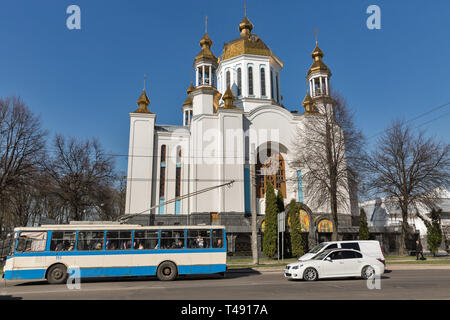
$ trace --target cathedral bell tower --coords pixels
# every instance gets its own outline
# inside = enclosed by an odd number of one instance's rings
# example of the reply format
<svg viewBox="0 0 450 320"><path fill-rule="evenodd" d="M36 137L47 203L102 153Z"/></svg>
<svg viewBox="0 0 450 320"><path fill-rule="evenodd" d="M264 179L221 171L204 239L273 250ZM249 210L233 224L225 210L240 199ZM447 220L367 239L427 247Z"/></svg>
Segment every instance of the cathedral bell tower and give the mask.
<svg viewBox="0 0 450 320"><path fill-rule="evenodd" d="M315 30L316 38L316 45L311 55L314 61L307 73L307 79L309 87L309 91L312 98L325 97L329 97L330 93L329 79L331 76L331 72L329 68L325 64L322 60L324 54L318 46L317 35L317 30Z"/></svg>
<svg viewBox="0 0 450 320"><path fill-rule="evenodd" d="M201 50L194 59L195 77L195 89L191 92L193 108L193 116L200 114L213 114L214 110L213 103L214 105L214 98L217 92L216 85L216 72L218 64L217 62L217 58L211 51L212 42L206 30L205 33L200 42Z"/></svg>

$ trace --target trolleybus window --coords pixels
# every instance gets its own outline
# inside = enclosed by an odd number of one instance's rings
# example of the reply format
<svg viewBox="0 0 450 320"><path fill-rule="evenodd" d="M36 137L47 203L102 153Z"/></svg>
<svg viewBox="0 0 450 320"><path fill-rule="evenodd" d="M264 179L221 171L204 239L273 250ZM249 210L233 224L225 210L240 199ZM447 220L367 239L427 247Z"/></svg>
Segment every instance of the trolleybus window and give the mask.
<svg viewBox="0 0 450 320"><path fill-rule="evenodd" d="M146 230L136 230L134 236L134 249L140 250L145 249L149 250L150 249L158 249L158 245L159 237L158 231Z"/></svg>
<svg viewBox="0 0 450 320"><path fill-rule="evenodd" d="M104 236L104 231L80 231L78 234L78 242L77 246L78 250L84 251L91 250L102 250L103 248Z"/></svg>
<svg viewBox="0 0 450 320"><path fill-rule="evenodd" d="M224 247L223 238L223 230L219 229L216 229L212 231L212 238L213 248L222 248Z"/></svg>
<svg viewBox="0 0 450 320"><path fill-rule="evenodd" d="M131 250L131 244L132 240L131 235L131 231L107 231L106 240L106 249L109 250Z"/></svg>
<svg viewBox="0 0 450 320"><path fill-rule="evenodd" d="M184 230L162 230L161 233L161 249L177 249L184 248Z"/></svg>
<svg viewBox="0 0 450 320"><path fill-rule="evenodd" d="M52 251L70 251L74 250L75 247L76 233L75 231L53 231L52 234L50 249Z"/></svg>
<svg viewBox="0 0 450 320"><path fill-rule="evenodd" d="M19 236L17 248L17 252L31 252L44 251L46 247L47 232L21 232Z"/></svg>
<svg viewBox="0 0 450 320"><path fill-rule="evenodd" d="M202 229L200 230L188 230L187 237L187 244L188 248L210 248L210 230Z"/></svg>

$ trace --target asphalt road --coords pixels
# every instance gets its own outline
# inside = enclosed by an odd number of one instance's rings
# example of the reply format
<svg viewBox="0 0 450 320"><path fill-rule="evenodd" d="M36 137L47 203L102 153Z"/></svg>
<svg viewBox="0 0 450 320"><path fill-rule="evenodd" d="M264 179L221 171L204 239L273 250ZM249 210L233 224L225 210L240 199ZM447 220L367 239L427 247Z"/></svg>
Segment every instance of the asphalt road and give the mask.
<svg viewBox="0 0 450 320"><path fill-rule="evenodd" d="M64 285L51 285L44 281L1 281L0 299L80 299L111 300L144 299L156 300L161 299L186 299L190 300L231 299L237 300L252 299L264 300L269 299L295 300L318 299L450 299L450 270L393 270L384 274L380 283L380 289L368 289L366 281L359 279L344 279L320 280L315 282L293 281L285 279L280 272L229 272L224 279L215 276L205 277L187 277L170 282L162 282L153 277L141 278L99 279L87 279L82 281L80 290L70 290Z"/></svg>

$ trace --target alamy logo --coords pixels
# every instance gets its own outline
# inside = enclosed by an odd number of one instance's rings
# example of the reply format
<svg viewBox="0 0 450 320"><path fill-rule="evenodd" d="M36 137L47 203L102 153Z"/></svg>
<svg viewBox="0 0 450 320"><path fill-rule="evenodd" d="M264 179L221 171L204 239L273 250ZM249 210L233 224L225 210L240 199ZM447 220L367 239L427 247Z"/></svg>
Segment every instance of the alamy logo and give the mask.
<svg viewBox="0 0 450 320"><path fill-rule="evenodd" d="M66 282L67 288L70 290L80 290L81 288L81 280L80 282L81 275L80 268L77 266L70 266L68 269L68 275L69 275Z"/></svg>
<svg viewBox="0 0 450 320"><path fill-rule="evenodd" d="M378 266L374 266L372 271L373 271L371 275L368 278L366 282L367 288L370 290L376 289L380 290L381 288L381 271L379 267Z"/></svg>
<svg viewBox="0 0 450 320"><path fill-rule="evenodd" d="M81 10L79 6L75 5L71 5L67 7L66 13L71 15L67 18L66 23L66 25L69 30L75 30L73 29L80 30L81 28Z"/></svg>
<svg viewBox="0 0 450 320"><path fill-rule="evenodd" d="M381 29L381 10L379 6L377 5L371 5L367 8L366 13L368 14L372 14L367 18L366 22L367 28L370 30L377 29Z"/></svg>

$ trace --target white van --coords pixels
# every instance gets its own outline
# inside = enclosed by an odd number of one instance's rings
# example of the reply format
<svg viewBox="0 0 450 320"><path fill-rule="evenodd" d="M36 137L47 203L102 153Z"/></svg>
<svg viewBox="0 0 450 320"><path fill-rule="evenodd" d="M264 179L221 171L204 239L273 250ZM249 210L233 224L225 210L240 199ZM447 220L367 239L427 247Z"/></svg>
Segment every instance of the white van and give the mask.
<svg viewBox="0 0 450 320"><path fill-rule="evenodd" d="M343 248L344 249L352 249L357 250L361 252L365 255L373 257L384 264L385 264L385 259L379 241L373 240L351 240L349 241L336 241L324 242L319 244L312 249L307 253L299 258L299 261L303 261L308 260L327 249Z"/></svg>

